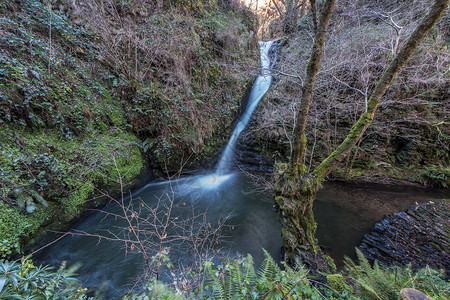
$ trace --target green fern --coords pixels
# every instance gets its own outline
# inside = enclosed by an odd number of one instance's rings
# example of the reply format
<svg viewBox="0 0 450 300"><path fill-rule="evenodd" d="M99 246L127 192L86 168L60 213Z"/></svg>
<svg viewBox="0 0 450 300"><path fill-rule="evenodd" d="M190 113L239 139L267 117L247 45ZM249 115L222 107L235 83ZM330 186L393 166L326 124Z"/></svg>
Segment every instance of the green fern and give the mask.
<svg viewBox="0 0 450 300"><path fill-rule="evenodd" d="M257 276L256 282L257 286L259 286L261 290L267 288L265 289L269 289L273 288L273 283L276 281L277 277L281 272L281 270L275 262L267 251L263 249L264 254L265 258L260 267L257 273L258 277Z"/></svg>
<svg viewBox="0 0 450 300"><path fill-rule="evenodd" d="M419 290L432 297L437 295L439 299L450 299L450 293L449 295L450 286L443 278L443 274L428 268L414 272L410 267L402 268L397 266L387 267L381 266L375 261L372 268L370 263L364 256L359 249L356 249L358 264L346 257L345 263L347 267L346 276L355 282L355 295L363 299L378 299L382 300L397 299L402 288L414 288Z"/></svg>
<svg viewBox="0 0 450 300"><path fill-rule="evenodd" d="M362 294L370 299L394 299L398 298L399 292L398 286L396 280L393 280L392 273L388 270L381 268L376 261L372 267L370 263L364 256L358 248L356 252L359 264L358 266L352 261L346 257L346 263L349 268L350 266L350 273L358 285Z"/></svg>
<svg viewBox="0 0 450 300"><path fill-rule="evenodd" d="M221 265L215 267L212 261L205 262L203 272L203 283L188 295L185 295L190 299L220 299L224 300L247 299L258 300L293 299L309 299L313 300L332 299L352 300L369 299L383 300L388 299L397 299L400 289L407 287L418 289L434 299L443 299L450 300L450 284L443 279L443 274L428 268L415 272L409 268L392 267L388 268L375 263L373 265L357 250L358 264L347 258L347 271L342 274L330 274L327 278L331 282L331 277L338 275L338 283L341 289L333 289L333 286L320 288L323 295L307 280L308 270L302 268L294 270L285 264L282 268L264 250L265 258L260 267L255 271L253 260L251 256L239 259L228 259ZM183 300L183 297L160 287L156 289L151 289L151 293L144 295L153 297L157 295L161 299L175 299L175 295Z"/></svg>
<svg viewBox="0 0 450 300"><path fill-rule="evenodd" d="M253 260L250 255L242 259L226 261L224 265L220 265L215 270L211 262L205 263L205 282L196 295L202 295L202 298L231 300L238 299L321 299L320 295L310 284L306 277L307 270L295 271L287 266L282 270L269 254L267 251L264 251L265 258L258 270L255 272L253 265Z"/></svg>

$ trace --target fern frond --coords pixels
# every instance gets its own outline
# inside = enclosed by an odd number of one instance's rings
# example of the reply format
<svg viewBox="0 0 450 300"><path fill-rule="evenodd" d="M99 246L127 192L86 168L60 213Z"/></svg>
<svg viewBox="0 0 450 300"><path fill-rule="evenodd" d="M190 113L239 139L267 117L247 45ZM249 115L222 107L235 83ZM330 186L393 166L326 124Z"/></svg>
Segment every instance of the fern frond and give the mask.
<svg viewBox="0 0 450 300"><path fill-rule="evenodd" d="M382 299L373 288L369 285L363 280L359 279L357 282L361 287L367 291L372 295L376 297L376 298L381 300Z"/></svg>
<svg viewBox="0 0 450 300"><path fill-rule="evenodd" d="M249 254L248 254L245 259L243 265L243 273L246 285L247 284L248 285L252 285L252 286L256 284L256 275L254 267L254 262L252 256Z"/></svg>
<svg viewBox="0 0 450 300"><path fill-rule="evenodd" d="M360 268L360 272L362 272L365 274L371 274L373 270L368 260L367 259L358 248L356 248L356 252Z"/></svg>
<svg viewBox="0 0 450 300"><path fill-rule="evenodd" d="M281 270L270 255L264 248L263 250L265 257L265 258L258 271L259 278L260 282L262 280L266 281L270 279L270 280L274 280L275 276L281 272Z"/></svg>
<svg viewBox="0 0 450 300"><path fill-rule="evenodd" d="M372 296L376 296L377 299L386 299L386 300L398 298L399 292L402 286L398 283L404 282L405 274L399 270L394 268L395 273L391 270L385 267L379 265L377 261L374 262L372 267L369 261L364 256L360 250L356 248L356 253L359 264L355 265L350 259L346 259L346 265L350 267L349 272L349 276L353 277L362 289L368 292Z"/></svg>
<svg viewBox="0 0 450 300"><path fill-rule="evenodd" d="M222 280L219 279L219 277L214 277L212 281L212 286L211 284L212 289L212 293L214 297L214 299L227 299L225 291Z"/></svg>

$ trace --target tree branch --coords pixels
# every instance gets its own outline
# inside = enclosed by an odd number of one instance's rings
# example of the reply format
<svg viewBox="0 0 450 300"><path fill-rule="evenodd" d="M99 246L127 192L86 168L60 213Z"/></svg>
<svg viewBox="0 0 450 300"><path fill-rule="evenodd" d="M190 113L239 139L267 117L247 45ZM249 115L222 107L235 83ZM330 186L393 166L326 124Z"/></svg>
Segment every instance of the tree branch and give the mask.
<svg viewBox="0 0 450 300"><path fill-rule="evenodd" d="M283 15L275 0L271 0L271 1L275 6L277 11L278 11L280 18L283 18Z"/></svg>
<svg viewBox="0 0 450 300"><path fill-rule="evenodd" d="M376 111L382 97L398 72L408 60L411 55L423 40L427 34L448 6L450 0L436 0L430 11L416 28L381 77L378 83L369 98L367 108L367 112L362 115L352 128L345 139L330 156L327 157L316 169L313 173L318 182L324 179L349 153L372 122Z"/></svg>

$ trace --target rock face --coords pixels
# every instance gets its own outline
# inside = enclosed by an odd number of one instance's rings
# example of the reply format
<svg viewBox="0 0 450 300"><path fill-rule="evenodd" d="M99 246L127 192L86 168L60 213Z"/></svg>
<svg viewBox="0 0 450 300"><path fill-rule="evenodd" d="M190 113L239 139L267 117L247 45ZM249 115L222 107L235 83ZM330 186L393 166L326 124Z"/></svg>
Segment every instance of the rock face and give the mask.
<svg viewBox="0 0 450 300"><path fill-rule="evenodd" d="M377 260L381 263L387 265L394 265L405 266L410 263L413 268L425 267L427 265L434 269L444 269L448 279L450 276L450 260L448 259L450 251L450 202L435 203L430 202L421 205L417 205L405 212L396 213L384 219L376 224L369 233L365 235L359 248L366 257L371 260Z"/></svg>
<svg viewBox="0 0 450 300"><path fill-rule="evenodd" d="M239 141L236 148L236 152L235 157L237 168L250 172L254 172L269 173L273 172L273 162L270 161L265 157L258 152L250 143L243 141Z"/></svg>

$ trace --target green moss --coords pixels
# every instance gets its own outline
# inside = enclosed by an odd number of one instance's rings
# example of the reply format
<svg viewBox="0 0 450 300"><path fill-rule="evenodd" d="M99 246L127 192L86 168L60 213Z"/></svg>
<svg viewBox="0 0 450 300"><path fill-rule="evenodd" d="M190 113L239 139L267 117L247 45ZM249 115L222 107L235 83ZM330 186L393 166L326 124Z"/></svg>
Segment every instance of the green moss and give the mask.
<svg viewBox="0 0 450 300"><path fill-rule="evenodd" d="M60 200L63 205L64 214L63 217L67 221L78 215L82 212L82 206L94 191L94 185L89 181L87 182L79 182L79 187L78 187L71 191L67 197L64 197Z"/></svg>
<svg viewBox="0 0 450 300"><path fill-rule="evenodd" d="M336 264L335 263L333 259L334 258L330 258L332 257L328 255L324 255L324 257L328 266L330 267L331 272L336 272L337 270Z"/></svg>
<svg viewBox="0 0 450 300"><path fill-rule="evenodd" d="M300 164L293 167L287 164L281 163L277 163L274 170L275 192L275 200L280 222L282 225L282 234L285 250L291 258L299 257L306 260L305 263L310 263L315 264L313 257L321 256L320 249L315 238L315 234L317 227L312 209L312 206L317 188L315 181L311 174L307 174L305 166ZM324 261L324 264L328 263Z"/></svg>
<svg viewBox="0 0 450 300"><path fill-rule="evenodd" d="M327 285L334 290L340 293L345 292L343 291L348 291L352 294L354 292L353 288L347 284L346 285L345 278L340 274L331 274L326 276L327 281Z"/></svg>
<svg viewBox="0 0 450 300"><path fill-rule="evenodd" d="M51 205L48 207L41 206L36 211L31 214L26 213L19 208L14 206L10 206L0 200L0 257L5 257L21 252L23 248L22 238L32 236L38 232L44 224L48 223L57 216L57 210L55 205Z"/></svg>
<svg viewBox="0 0 450 300"><path fill-rule="evenodd" d="M0 219L1 233L0 239L4 248L3 255L20 252L28 240L32 237L40 234L44 226L59 219L67 221L80 214L86 201L93 195L95 185L100 185L106 188L118 187L118 175L121 174L123 184L127 184L141 173L143 166L143 161L140 151L137 146L138 140L131 134L117 128L110 128L107 132L97 131L91 126L86 128L85 135L76 139L66 140L56 133L51 131L30 132L25 130L15 137L11 129L3 128L0 134L5 142L2 146L0 154L0 166L4 179L0 185L3 198L16 205L9 205L1 201ZM31 213L25 212L29 201L33 201L32 205L37 208Z"/></svg>

